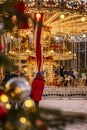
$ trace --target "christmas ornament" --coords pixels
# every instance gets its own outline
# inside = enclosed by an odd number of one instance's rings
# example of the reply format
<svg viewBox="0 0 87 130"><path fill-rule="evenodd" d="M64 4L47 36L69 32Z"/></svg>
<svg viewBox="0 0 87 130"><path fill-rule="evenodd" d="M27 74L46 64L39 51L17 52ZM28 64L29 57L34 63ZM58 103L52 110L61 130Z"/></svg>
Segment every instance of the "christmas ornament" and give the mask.
<svg viewBox="0 0 87 130"><path fill-rule="evenodd" d="M4 121L6 118L8 111L3 104L0 103L0 121Z"/></svg>
<svg viewBox="0 0 87 130"><path fill-rule="evenodd" d="M3 51L4 47L3 45L0 45L0 51Z"/></svg>
<svg viewBox="0 0 87 130"><path fill-rule="evenodd" d="M29 96L31 88L28 82L25 78L15 77L17 78L13 78L8 81L5 86L5 89L6 93L10 99L11 100L15 102L18 102L23 101Z"/></svg>

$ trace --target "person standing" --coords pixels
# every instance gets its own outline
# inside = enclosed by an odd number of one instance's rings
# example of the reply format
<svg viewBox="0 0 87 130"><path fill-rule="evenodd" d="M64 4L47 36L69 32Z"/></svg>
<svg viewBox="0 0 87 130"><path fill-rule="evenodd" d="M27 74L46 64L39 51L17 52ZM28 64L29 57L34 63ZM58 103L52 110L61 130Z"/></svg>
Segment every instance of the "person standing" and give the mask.
<svg viewBox="0 0 87 130"><path fill-rule="evenodd" d="M34 101L35 103L35 107L39 107L39 101L42 100L42 95L44 87L44 77L43 77L41 72L39 70L36 74L36 76L33 80L32 82L31 93L31 97Z"/></svg>

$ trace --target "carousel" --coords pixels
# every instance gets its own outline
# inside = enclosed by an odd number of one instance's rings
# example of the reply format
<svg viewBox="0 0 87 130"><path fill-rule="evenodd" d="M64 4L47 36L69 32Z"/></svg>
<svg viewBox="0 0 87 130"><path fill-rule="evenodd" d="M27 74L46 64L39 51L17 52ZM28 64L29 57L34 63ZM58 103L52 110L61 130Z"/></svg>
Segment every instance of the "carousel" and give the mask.
<svg viewBox="0 0 87 130"><path fill-rule="evenodd" d="M86 69L87 65L87 44L86 46L87 38L87 4L85 1L73 0L27 0L22 0L24 1L18 0L19 4L21 7L25 7L22 13L24 13L27 17L27 24L25 21L24 25L19 28L18 28L16 24L15 25L12 31L13 32L8 31L4 31L4 32L1 39L5 45L5 52L14 63L19 67L20 73L25 73L26 76L29 80L31 83L37 71L42 71L43 74L48 85L56 85L55 77L59 75L60 73L60 67L65 65L65 69L73 68L77 71L80 72L84 67L84 71ZM16 15L13 15L12 18L13 23L16 23L17 19Z"/></svg>

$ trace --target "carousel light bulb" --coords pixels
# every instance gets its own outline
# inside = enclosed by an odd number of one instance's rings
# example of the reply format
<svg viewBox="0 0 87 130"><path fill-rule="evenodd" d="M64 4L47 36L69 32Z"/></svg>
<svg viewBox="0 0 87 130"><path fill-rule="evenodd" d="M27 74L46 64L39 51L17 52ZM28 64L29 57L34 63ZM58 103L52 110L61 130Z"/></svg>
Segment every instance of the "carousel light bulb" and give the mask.
<svg viewBox="0 0 87 130"><path fill-rule="evenodd" d="M52 55L54 51L52 50L50 52Z"/></svg>
<svg viewBox="0 0 87 130"><path fill-rule="evenodd" d="M76 53L74 53L74 57L76 57Z"/></svg>
<svg viewBox="0 0 87 130"><path fill-rule="evenodd" d="M11 51L8 52L11 53Z"/></svg>
<svg viewBox="0 0 87 130"><path fill-rule="evenodd" d="M63 15L62 13L60 16L61 19L64 19L65 17L64 13Z"/></svg>
<svg viewBox="0 0 87 130"><path fill-rule="evenodd" d="M87 19L84 17L82 17L81 20L83 22Z"/></svg>
<svg viewBox="0 0 87 130"><path fill-rule="evenodd" d="M4 103L8 102L8 98L7 95L3 94L2 94L0 98L2 100L0 101Z"/></svg>
<svg viewBox="0 0 87 130"><path fill-rule="evenodd" d="M71 51L69 51L69 54L71 54Z"/></svg>
<svg viewBox="0 0 87 130"><path fill-rule="evenodd" d="M27 121L25 117L22 117L19 119L21 123L26 124Z"/></svg>
<svg viewBox="0 0 87 130"><path fill-rule="evenodd" d="M57 41L58 39L59 41L59 37L55 37Z"/></svg>
<svg viewBox="0 0 87 130"><path fill-rule="evenodd" d="M11 39L13 39L13 36L11 36Z"/></svg>
<svg viewBox="0 0 87 130"><path fill-rule="evenodd" d="M39 13L36 14L37 19L39 19L41 16L41 14Z"/></svg>
<svg viewBox="0 0 87 130"><path fill-rule="evenodd" d="M26 52L29 53L29 50L27 48Z"/></svg>
<svg viewBox="0 0 87 130"><path fill-rule="evenodd" d="M83 38L86 38L86 34L83 34Z"/></svg>

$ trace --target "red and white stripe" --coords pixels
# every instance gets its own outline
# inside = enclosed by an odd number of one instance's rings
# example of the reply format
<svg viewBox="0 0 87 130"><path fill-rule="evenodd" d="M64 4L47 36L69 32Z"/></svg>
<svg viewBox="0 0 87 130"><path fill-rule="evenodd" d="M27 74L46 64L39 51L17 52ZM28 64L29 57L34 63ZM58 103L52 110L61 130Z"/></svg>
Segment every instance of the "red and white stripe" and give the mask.
<svg viewBox="0 0 87 130"><path fill-rule="evenodd" d="M38 71L40 71L42 62L42 56L43 58L42 54L41 41L42 25L40 24L43 22L43 18L44 14L42 13L41 12L39 16L40 16L38 19L37 14L36 12L34 15L34 20L37 22L34 22L34 39L36 51L36 55L37 63Z"/></svg>

